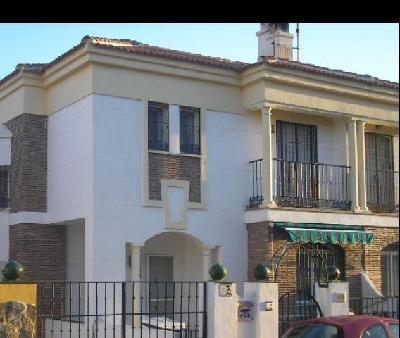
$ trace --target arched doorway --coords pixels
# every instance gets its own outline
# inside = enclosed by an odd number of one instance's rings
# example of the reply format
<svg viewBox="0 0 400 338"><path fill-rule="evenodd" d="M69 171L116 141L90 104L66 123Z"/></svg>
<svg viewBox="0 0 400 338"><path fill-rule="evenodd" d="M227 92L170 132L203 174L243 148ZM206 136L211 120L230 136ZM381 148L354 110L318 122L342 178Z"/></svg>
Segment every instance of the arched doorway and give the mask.
<svg viewBox="0 0 400 338"><path fill-rule="evenodd" d="M135 313L128 323L132 322L134 327L138 328L145 327L150 336L156 336L158 332L173 332L178 335L202 337L205 332L206 297L206 273L211 263L211 250L199 239L182 231L168 231L154 235L141 245L130 244L131 248L131 253L128 259L128 276L135 276L139 279L127 283L127 299L132 299L132 303L127 305L128 310Z"/></svg>
<svg viewBox="0 0 400 338"><path fill-rule="evenodd" d="M151 281L204 281L207 277L204 272L208 270L210 263L210 250L204 245L202 241L191 235L183 232L163 232L152 237L145 241L144 245L141 251L141 279Z"/></svg>

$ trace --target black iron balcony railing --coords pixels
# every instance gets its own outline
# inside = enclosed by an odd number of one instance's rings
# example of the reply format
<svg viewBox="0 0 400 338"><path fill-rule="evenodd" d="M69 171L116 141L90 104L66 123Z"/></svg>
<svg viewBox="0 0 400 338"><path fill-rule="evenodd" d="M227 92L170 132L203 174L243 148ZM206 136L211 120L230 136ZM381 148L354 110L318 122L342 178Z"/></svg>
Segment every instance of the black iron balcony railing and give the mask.
<svg viewBox="0 0 400 338"><path fill-rule="evenodd" d="M370 210L374 212L398 212L399 208L399 172L390 170L378 170L366 169L366 179L367 201L367 205Z"/></svg>
<svg viewBox="0 0 400 338"><path fill-rule="evenodd" d="M289 207L312 208L321 208L350 209L351 205L349 198L349 183L348 179L350 167L342 165L335 165L320 163L307 163L283 160L279 159L273 159L273 197L275 202L280 206ZM254 161L250 161L252 168L252 195L249 202L249 207L255 207L261 204L264 199L262 189L262 158Z"/></svg>

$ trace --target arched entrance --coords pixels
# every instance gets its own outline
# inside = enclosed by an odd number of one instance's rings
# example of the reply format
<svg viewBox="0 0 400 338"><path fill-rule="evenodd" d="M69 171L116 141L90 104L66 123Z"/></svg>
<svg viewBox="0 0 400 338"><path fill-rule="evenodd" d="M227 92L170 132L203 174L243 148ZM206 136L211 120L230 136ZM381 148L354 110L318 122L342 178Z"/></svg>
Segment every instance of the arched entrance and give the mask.
<svg viewBox="0 0 400 338"><path fill-rule="evenodd" d="M183 232L163 232L152 237L145 242L141 252L141 279L149 281L204 281L208 276L204 273L208 270L210 263L210 250L204 245L202 241L191 235Z"/></svg>
<svg viewBox="0 0 400 338"><path fill-rule="evenodd" d="M207 272L211 263L211 250L199 239L182 231L169 231L157 234L146 240L142 245L127 244L128 252L127 277L133 283L127 283L127 299L133 299L132 303L127 305L128 311L132 311L137 314L127 320L128 324L132 323L134 327L139 328L144 327L156 336L158 332L173 332L180 335L201 337L205 334L206 288Z"/></svg>

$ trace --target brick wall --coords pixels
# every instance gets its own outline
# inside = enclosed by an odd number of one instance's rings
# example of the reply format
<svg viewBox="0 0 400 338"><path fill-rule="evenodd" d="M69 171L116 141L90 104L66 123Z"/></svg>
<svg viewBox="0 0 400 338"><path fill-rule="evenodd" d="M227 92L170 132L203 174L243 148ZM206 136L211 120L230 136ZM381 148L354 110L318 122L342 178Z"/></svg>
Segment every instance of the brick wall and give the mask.
<svg viewBox="0 0 400 338"><path fill-rule="evenodd" d="M11 260L16 260L24 266L25 270L23 278L24 281L49 280L65 280L65 226L61 225L49 224L44 225L40 224L16 224L9 227L9 255Z"/></svg>
<svg viewBox="0 0 400 338"><path fill-rule="evenodd" d="M46 212L47 200L47 117L43 116L28 114L22 114L7 122L7 126L12 133L10 183L10 206L11 212L29 211L36 212Z"/></svg>
<svg viewBox="0 0 400 338"><path fill-rule="evenodd" d="M375 239L373 245L364 245L358 244L352 245L348 244L343 246L345 257L345 278L349 283L350 296L356 298L362 296L361 291L361 280L360 273L366 271L376 287L382 291L381 253L382 249L393 243L398 243L399 239L399 230L396 228L387 228L367 227L364 229L375 232ZM255 266L259 263L271 263L272 259L274 253L279 252L288 241L288 237L285 231L270 227L268 222L255 223L247 224L248 236L248 276L249 280L254 280L253 271ZM289 248L285 256L281 262L277 278L279 285L279 293L282 294L296 288L296 247Z"/></svg>
<svg viewBox="0 0 400 338"><path fill-rule="evenodd" d="M261 262L261 263L270 264L274 254L282 252L283 248L288 241L288 237L285 231L270 227L268 222L261 222L259 223L255 223L247 224L248 234L248 277L250 281L254 281L254 276L253 272L256 265ZM279 294L281 295L292 290L296 289L296 249L290 246L285 255L284 258L281 262L277 277L277 281L279 285Z"/></svg>
<svg viewBox="0 0 400 338"><path fill-rule="evenodd" d="M189 156L176 155L153 153L149 152L149 199L156 200L161 200L161 183L160 179L166 179L189 180L189 201L194 202L201 202L201 169L200 158Z"/></svg>
<svg viewBox="0 0 400 338"><path fill-rule="evenodd" d="M399 228L367 227L366 230L373 231L375 235L373 244L365 247L365 271L367 272L370 279L378 290L382 291L382 267L381 254L382 250L389 245L395 243L399 244Z"/></svg>
<svg viewBox="0 0 400 338"><path fill-rule="evenodd" d="M356 298L362 296L361 291L361 278L360 273L364 271L364 249L365 245L357 244L352 245L344 245L343 247L345 250L345 259L346 279L349 283L349 296Z"/></svg>

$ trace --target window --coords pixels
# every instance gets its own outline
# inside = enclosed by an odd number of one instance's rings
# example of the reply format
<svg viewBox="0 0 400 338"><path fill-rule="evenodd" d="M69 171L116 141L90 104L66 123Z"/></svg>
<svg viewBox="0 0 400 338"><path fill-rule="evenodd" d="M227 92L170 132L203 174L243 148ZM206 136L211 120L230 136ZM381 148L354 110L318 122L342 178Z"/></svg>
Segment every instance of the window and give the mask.
<svg viewBox="0 0 400 338"><path fill-rule="evenodd" d="M4 209L9 207L9 166L0 166L0 209Z"/></svg>
<svg viewBox="0 0 400 338"><path fill-rule="evenodd" d="M318 198L318 167L311 164L317 162L317 131L316 126L293 123L278 120L276 123L276 161L275 176L276 184L274 193L278 201L282 197L284 201L292 206L299 206L303 205L307 206L310 201Z"/></svg>
<svg viewBox="0 0 400 338"><path fill-rule="evenodd" d="M196 154L200 154L200 109L197 108L181 106L180 109L180 151L183 153Z"/></svg>
<svg viewBox="0 0 400 338"><path fill-rule="evenodd" d="M148 148L152 150L169 151L169 122L168 105L166 104L154 102L148 102Z"/></svg>
<svg viewBox="0 0 400 338"><path fill-rule="evenodd" d="M362 337L365 338L389 338L383 325L379 324L380 325L376 325L369 328L365 331Z"/></svg>
<svg viewBox="0 0 400 338"><path fill-rule="evenodd" d="M276 120L277 132L276 136L277 152L277 159L296 162L310 163L314 163L318 161L317 156L317 131L316 126L288 122Z"/></svg>
<svg viewBox="0 0 400 338"><path fill-rule="evenodd" d="M365 133L366 166L367 204L370 209L375 212L393 212L395 207L395 176L393 154L393 141L392 136L374 133Z"/></svg>
<svg viewBox="0 0 400 338"><path fill-rule="evenodd" d="M343 338L342 330L334 325L320 323L318 324L308 324L296 327L283 336L285 338Z"/></svg>
<svg viewBox="0 0 400 338"><path fill-rule="evenodd" d="M296 281L297 289L312 295L314 290L313 286L315 282L328 283L327 267L333 265L337 267L340 271L339 280L345 280L345 252L343 248L338 245L318 244L314 244L311 250L302 246L298 248L296 254Z"/></svg>
<svg viewBox="0 0 400 338"><path fill-rule="evenodd" d="M382 268L382 288L383 293L386 297L390 297L399 296L399 286L398 282L399 278L399 247L398 243L390 245L383 249L381 258Z"/></svg>

